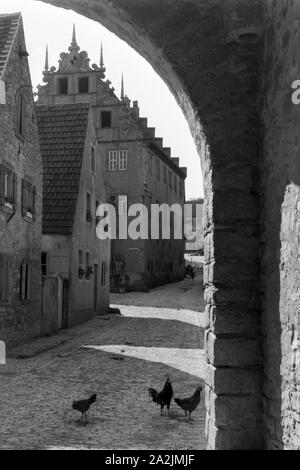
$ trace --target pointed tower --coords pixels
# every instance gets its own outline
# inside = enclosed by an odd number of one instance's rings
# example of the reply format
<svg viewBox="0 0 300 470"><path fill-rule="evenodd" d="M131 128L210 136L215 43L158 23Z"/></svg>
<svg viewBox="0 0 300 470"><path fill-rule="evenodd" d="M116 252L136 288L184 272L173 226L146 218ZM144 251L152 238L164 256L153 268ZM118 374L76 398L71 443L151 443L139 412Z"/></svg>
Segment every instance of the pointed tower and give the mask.
<svg viewBox="0 0 300 470"><path fill-rule="evenodd" d="M103 48L103 45L101 41L100 54L100 67L99 71L101 72L101 78L104 78L105 77L105 73L106 69L104 66Z"/></svg>
<svg viewBox="0 0 300 470"><path fill-rule="evenodd" d="M73 46L77 46L76 34L76 30L75 23L73 25L72 41L71 45Z"/></svg>
<svg viewBox="0 0 300 470"><path fill-rule="evenodd" d="M48 45L46 45L46 51L45 62L45 66L44 71L47 72L49 71L49 60L48 49Z"/></svg>
<svg viewBox="0 0 300 470"><path fill-rule="evenodd" d="M125 99L124 88L124 76L122 72L121 87L121 100L123 101Z"/></svg>

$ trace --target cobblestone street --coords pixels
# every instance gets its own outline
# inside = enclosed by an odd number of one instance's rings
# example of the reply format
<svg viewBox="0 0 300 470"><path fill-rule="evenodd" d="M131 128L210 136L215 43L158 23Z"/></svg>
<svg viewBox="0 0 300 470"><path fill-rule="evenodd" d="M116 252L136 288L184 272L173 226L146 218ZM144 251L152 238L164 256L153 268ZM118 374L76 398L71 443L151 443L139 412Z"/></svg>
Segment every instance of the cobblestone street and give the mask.
<svg viewBox="0 0 300 470"><path fill-rule="evenodd" d="M173 384L175 396L190 396L199 384L203 384L204 362L202 321L203 323L201 278L197 278L194 282L188 280L154 290L149 293L131 293L123 295L112 295L111 303L120 307L122 315L98 316L89 322L69 330L62 330L58 335L39 339L12 351L5 366L0 366L0 449L151 449L164 450L205 449L204 422L204 393L202 392L201 403L193 415L194 421L186 421L183 411L172 401L169 419L166 414L161 418L159 407L149 400L147 392L148 387L161 388L168 372ZM90 410L89 423L85 426L77 422L79 416L71 408L72 400L89 397L93 392L98 394L97 400Z"/></svg>

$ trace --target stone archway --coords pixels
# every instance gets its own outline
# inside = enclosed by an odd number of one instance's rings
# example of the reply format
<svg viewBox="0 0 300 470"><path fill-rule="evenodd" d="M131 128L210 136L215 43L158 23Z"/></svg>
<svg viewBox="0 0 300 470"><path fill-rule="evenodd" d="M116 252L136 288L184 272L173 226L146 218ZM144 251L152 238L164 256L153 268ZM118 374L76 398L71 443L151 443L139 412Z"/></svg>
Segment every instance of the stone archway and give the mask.
<svg viewBox="0 0 300 470"><path fill-rule="evenodd" d="M207 362L206 395L208 449L257 449L263 446L262 403L262 374L259 290L259 232L258 147L259 125L258 101L260 36L262 31L262 0L137 0L43 0L59 7L69 8L101 23L132 46L147 59L168 85L184 112L199 151L204 176L205 202L205 291L207 320L206 341Z"/></svg>

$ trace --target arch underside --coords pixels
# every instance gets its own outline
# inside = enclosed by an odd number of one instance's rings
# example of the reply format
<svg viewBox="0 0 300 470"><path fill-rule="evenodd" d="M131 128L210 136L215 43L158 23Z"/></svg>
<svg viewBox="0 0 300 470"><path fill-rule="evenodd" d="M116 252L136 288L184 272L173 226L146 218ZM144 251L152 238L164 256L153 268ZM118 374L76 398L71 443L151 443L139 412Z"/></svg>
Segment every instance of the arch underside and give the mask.
<svg viewBox="0 0 300 470"><path fill-rule="evenodd" d="M268 341L268 330L271 320L266 304L268 292L262 300L261 289L267 269L261 270L264 262L269 266L268 249L263 242L265 258L261 255L263 226L262 221L270 196L262 194L262 182L268 183L269 174L265 171L263 158L267 145L262 124L263 112L268 106L265 101L264 77L271 73L262 64L275 42L274 34L265 47L264 32L275 16L279 19L286 14L274 1L253 0L43 0L59 7L68 8L99 22L130 45L149 62L166 83L183 110L196 143L203 170L205 196L205 264L204 273L207 322L206 335L207 375L206 397L208 449L258 449L263 446L280 447L282 440L280 416L281 400L280 364L266 370L266 363L272 362L271 353L265 345L274 341L274 348L280 349L281 326L279 320L280 312L275 311L277 326ZM268 375L272 374L279 391L268 390ZM275 423L276 431L269 431L268 420L270 416ZM267 410L269 401L275 403L273 411ZM282 0L283 5L289 4L291 0ZM279 195L278 206L283 202Z"/></svg>

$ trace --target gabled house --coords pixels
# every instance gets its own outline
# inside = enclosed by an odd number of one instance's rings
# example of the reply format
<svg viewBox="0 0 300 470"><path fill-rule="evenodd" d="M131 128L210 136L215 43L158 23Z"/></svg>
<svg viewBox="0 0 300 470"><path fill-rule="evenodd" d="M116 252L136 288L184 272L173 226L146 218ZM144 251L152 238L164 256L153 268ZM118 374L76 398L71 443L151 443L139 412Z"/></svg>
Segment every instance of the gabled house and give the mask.
<svg viewBox="0 0 300 470"><path fill-rule="evenodd" d="M97 143L90 104L68 104L64 105L36 105L36 110L44 172L42 255L42 268L44 276L59 275L63 281L61 318L59 322L59 327L69 327L92 318L94 314L108 312L109 301L110 240L98 240L96 233L96 207L106 200L101 161L96 159Z"/></svg>
<svg viewBox="0 0 300 470"><path fill-rule="evenodd" d="M0 340L5 341L7 346L13 346L39 335L41 331L41 277L40 272L42 209L42 164L29 67L21 14L0 14Z"/></svg>
<svg viewBox="0 0 300 470"><path fill-rule="evenodd" d="M183 210L185 199L185 190L186 168L179 167L179 158L171 158L171 149L163 147L163 141L155 136L155 129L147 126L147 119L139 117L139 107L136 101L132 104L125 94L123 80L120 100L116 95L110 81L105 79L105 69L103 61L103 52L101 47L100 63L90 65L90 60L86 51L80 51L74 27L72 41L67 52L61 54L57 69L49 66L48 48L46 54L43 84L38 86L38 104L53 104L90 103L92 110L98 145L97 158L102 162L108 202L115 205L120 214L120 208L127 215L127 210L132 204L143 203L149 210L151 204L179 204ZM185 244L184 239L177 241L174 237L169 240L144 240L118 239L112 241L111 285L113 290L119 290L121 278L127 288L139 290L184 278L184 254Z"/></svg>

